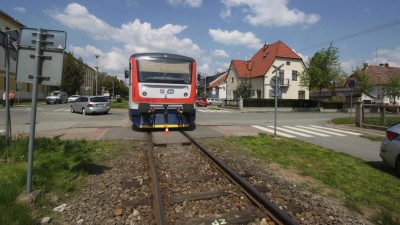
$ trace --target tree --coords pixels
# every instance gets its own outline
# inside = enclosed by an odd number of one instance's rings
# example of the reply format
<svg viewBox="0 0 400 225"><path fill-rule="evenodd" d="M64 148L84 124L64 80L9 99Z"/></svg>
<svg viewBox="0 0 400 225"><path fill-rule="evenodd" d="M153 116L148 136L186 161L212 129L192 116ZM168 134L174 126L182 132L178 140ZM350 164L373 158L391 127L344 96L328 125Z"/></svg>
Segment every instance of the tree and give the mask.
<svg viewBox="0 0 400 225"><path fill-rule="evenodd" d="M389 98L393 98L394 100L393 104L394 103L396 103L396 97L399 98L400 96L400 77L396 77L389 79L389 81L383 86L382 91L384 96L388 96Z"/></svg>
<svg viewBox="0 0 400 225"><path fill-rule="evenodd" d="M365 71L359 67L357 67L353 72L351 76L350 77L355 79L356 83L354 89L360 93L369 93L373 90L374 86L374 85L371 80L371 79Z"/></svg>
<svg viewBox="0 0 400 225"><path fill-rule="evenodd" d="M84 80L85 70L82 61L77 60L73 57L72 53L65 53L63 67L62 80L61 85L61 89L66 92L67 92L68 95L72 95L78 93L82 84Z"/></svg>
<svg viewBox="0 0 400 225"><path fill-rule="evenodd" d="M323 89L335 87L341 81L342 81L345 74L341 68L338 53L338 49L331 44L327 49L323 49L318 52L309 60L308 65L305 69L300 75L300 84L305 87L308 87L310 91L319 91L318 104L318 109L320 105L321 93Z"/></svg>
<svg viewBox="0 0 400 225"><path fill-rule="evenodd" d="M243 98L246 99L250 98L252 95L251 96L251 91L252 87L250 79L246 77L241 79L238 86L236 90L236 92L238 96Z"/></svg>
<svg viewBox="0 0 400 225"><path fill-rule="evenodd" d="M113 76L107 75L102 78L101 82L105 90L109 92L111 94L115 96L115 95L119 95L122 97L126 97L128 94L129 90L127 86L125 85L124 81L118 80L117 76Z"/></svg>

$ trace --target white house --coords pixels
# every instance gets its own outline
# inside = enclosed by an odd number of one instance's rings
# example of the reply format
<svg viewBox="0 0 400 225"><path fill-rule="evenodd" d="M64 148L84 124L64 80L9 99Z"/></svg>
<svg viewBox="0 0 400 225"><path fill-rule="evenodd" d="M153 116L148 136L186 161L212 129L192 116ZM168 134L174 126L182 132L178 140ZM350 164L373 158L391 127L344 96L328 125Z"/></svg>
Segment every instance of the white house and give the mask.
<svg viewBox="0 0 400 225"><path fill-rule="evenodd" d="M236 90L241 79L247 78L250 80L252 88L252 98L263 98L261 99L274 98L270 95L271 85L271 78L278 75L280 79L280 89L282 93L281 99L309 99L309 92L308 88L300 86L300 75L303 71L305 67L302 58L286 45L281 40L270 45L266 44L249 60L232 60L226 78L226 98L229 100L238 98ZM274 67L279 67L282 65L277 75L276 73Z"/></svg>

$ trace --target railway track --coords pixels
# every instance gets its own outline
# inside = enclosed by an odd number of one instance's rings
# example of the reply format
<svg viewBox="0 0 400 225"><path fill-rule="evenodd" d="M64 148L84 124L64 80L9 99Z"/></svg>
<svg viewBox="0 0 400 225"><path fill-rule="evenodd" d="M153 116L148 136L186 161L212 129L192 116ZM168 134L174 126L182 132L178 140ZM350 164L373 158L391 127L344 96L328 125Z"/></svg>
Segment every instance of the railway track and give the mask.
<svg viewBox="0 0 400 225"><path fill-rule="evenodd" d="M268 200L261 194L259 189L255 188L216 158L208 151L186 134L187 141L170 144L154 144L154 139L149 132L147 155L152 183L154 222L159 225L168 224L208 224L212 225L227 224L299 224Z"/></svg>

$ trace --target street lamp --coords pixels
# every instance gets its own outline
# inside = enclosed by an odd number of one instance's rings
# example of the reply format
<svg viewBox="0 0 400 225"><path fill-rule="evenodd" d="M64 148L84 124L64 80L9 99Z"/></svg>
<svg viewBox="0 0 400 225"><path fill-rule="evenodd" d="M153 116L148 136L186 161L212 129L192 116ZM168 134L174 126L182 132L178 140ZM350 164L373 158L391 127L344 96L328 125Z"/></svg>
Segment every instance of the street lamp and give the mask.
<svg viewBox="0 0 400 225"><path fill-rule="evenodd" d="M96 59L96 68L95 66L96 70L95 83L95 95L96 97L98 93L97 91L98 87L97 89L98 85L98 69L99 69L98 65L98 61L99 55L95 55Z"/></svg>
<svg viewBox="0 0 400 225"><path fill-rule="evenodd" d="M380 76L381 72L379 72L377 73L378 79L378 105L380 102Z"/></svg>

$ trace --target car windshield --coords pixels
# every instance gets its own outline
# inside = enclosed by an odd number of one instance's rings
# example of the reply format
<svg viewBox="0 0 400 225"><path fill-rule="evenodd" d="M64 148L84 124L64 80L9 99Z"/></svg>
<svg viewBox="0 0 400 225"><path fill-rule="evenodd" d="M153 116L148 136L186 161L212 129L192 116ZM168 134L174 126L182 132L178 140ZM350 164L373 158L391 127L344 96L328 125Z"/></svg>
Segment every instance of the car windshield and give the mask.
<svg viewBox="0 0 400 225"><path fill-rule="evenodd" d="M148 59L144 60L139 60L138 65L139 82L156 83L186 84L191 84L191 69L192 63L185 61L168 60L162 59L164 60L157 60Z"/></svg>
<svg viewBox="0 0 400 225"><path fill-rule="evenodd" d="M51 93L50 96L59 96L61 94L59 93Z"/></svg>
<svg viewBox="0 0 400 225"><path fill-rule="evenodd" d="M90 97L90 102L108 102L108 100L106 98L102 97L92 97L91 99Z"/></svg>

